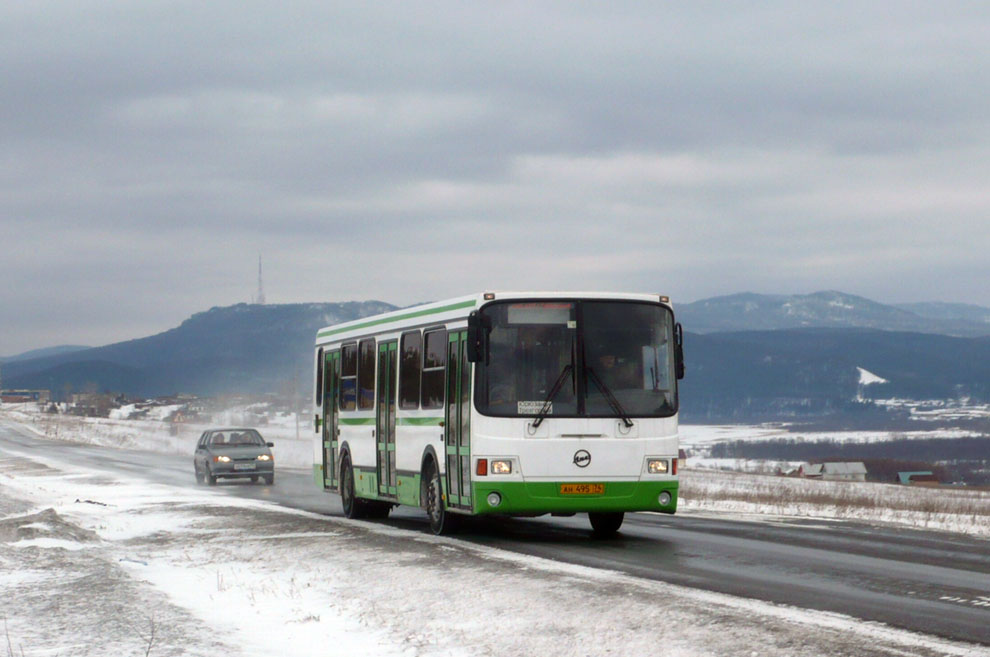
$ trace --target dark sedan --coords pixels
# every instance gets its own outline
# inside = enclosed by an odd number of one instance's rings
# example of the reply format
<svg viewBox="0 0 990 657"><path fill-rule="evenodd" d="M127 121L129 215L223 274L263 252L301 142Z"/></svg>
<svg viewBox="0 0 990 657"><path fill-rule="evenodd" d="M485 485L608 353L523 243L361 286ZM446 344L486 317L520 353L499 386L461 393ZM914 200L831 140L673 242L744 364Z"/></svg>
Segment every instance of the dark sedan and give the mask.
<svg viewBox="0 0 990 657"><path fill-rule="evenodd" d="M269 485L274 483L274 460L271 450L273 443L265 441L256 430L248 428L224 428L205 431L199 439L194 456L194 468L197 483L215 485L218 478L249 478L253 482L263 479Z"/></svg>

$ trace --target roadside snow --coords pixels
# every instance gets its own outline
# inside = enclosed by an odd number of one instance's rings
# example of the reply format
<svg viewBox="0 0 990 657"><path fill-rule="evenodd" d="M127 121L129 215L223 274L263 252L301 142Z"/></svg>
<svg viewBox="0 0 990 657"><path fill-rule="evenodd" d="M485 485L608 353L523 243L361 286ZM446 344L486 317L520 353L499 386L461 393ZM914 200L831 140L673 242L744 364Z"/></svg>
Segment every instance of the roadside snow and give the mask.
<svg viewBox="0 0 990 657"><path fill-rule="evenodd" d="M662 654L667 655L954 655L972 657L985 654L985 648L941 640L839 615L798 609L644 580L610 571L560 563L375 523L347 521L224 495L212 490L161 485L41 459L33 452L0 452L0 499L22 510L0 520L0 573L20 572L19 577L3 577L4 593L0 607L14 654L288 655L517 656ZM78 544L71 551L52 544L13 548L21 534Z"/></svg>

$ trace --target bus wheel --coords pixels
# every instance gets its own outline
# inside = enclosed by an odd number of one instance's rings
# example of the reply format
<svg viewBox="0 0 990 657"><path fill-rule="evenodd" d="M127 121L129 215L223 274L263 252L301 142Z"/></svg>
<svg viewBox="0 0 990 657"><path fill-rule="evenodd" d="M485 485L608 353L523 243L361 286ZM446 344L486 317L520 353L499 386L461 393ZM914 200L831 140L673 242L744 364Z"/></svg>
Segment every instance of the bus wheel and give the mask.
<svg viewBox="0 0 990 657"><path fill-rule="evenodd" d="M593 534L597 537L610 537L616 534L616 533L621 526L624 518L624 513L620 512L589 512L589 519L592 526Z"/></svg>
<svg viewBox="0 0 990 657"><path fill-rule="evenodd" d="M350 519L358 519L364 517L364 505L355 495L353 471L350 461L349 456L345 456L341 464L341 470L340 491L344 515Z"/></svg>
<svg viewBox="0 0 990 657"><path fill-rule="evenodd" d="M431 529L434 534L441 535L452 533L455 528L456 518L446 511L442 493L442 487L439 473L436 464L430 461L425 473L426 487L425 485L424 507L427 512Z"/></svg>

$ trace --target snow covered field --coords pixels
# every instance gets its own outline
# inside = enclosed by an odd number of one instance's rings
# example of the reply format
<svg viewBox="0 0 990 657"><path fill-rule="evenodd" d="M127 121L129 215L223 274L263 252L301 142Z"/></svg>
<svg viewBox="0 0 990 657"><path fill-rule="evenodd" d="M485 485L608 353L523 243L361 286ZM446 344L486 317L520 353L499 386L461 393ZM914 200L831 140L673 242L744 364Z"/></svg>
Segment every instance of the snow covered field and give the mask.
<svg viewBox="0 0 990 657"><path fill-rule="evenodd" d="M762 467L768 473L779 463L741 462L734 459L708 459L691 457L681 472L681 491L678 514L703 513L747 514L761 518L786 517L844 519L964 533L990 537L990 491L915 488L889 484L836 482L785 478L752 473ZM40 414L34 404L0 406L0 418L11 419L48 438L111 447L139 449L192 456L195 443L206 425L181 425L178 435L170 435L169 424L154 420L120 420ZM294 417L271 418L268 425L259 428L265 438L275 443L273 450L278 468L312 469L313 450L308 427L300 427L300 439L296 438ZM760 440L788 434L783 429L769 427L683 425L681 442L691 451L722 440ZM848 440L866 440L878 432L828 432L819 437L837 437L845 433ZM220 423L237 425L239 418L231 417ZM752 472L724 472L721 467Z"/></svg>
<svg viewBox="0 0 990 657"><path fill-rule="evenodd" d="M570 565L383 525L326 517L226 495L217 490L163 485L59 462L13 448L0 453L0 603L8 655L400 655L404 656L463 655L984 655L985 648L941 640L835 614L803 610L649 581L605 570Z"/></svg>

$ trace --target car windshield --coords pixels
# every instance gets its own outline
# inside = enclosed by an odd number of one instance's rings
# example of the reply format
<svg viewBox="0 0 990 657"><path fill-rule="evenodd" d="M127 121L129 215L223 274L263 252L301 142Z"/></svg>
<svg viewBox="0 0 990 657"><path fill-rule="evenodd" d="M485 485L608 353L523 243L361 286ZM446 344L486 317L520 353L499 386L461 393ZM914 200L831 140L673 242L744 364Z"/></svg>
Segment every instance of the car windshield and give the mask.
<svg viewBox="0 0 990 657"><path fill-rule="evenodd" d="M253 430L233 430L231 431L217 432L213 434L211 441L211 445L216 446L261 446L265 444L260 434Z"/></svg>
<svg viewBox="0 0 990 657"><path fill-rule="evenodd" d="M494 302L481 310L486 324L490 323L487 359L477 365L476 404L481 413L502 416L595 417L665 417L675 413L677 407L673 352L673 318L669 308L655 303L615 301Z"/></svg>

